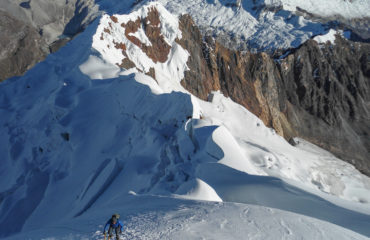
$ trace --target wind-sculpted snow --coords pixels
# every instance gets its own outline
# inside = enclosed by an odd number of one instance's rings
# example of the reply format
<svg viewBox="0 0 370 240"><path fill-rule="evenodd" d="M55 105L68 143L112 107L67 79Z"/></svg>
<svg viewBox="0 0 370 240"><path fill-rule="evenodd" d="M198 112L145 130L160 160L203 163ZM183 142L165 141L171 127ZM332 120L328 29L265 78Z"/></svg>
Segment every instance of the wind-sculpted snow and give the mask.
<svg viewBox="0 0 370 240"><path fill-rule="evenodd" d="M294 148L244 108L219 93L214 93L207 102L196 99L178 84L186 69L187 54L172 42L166 42L172 47L166 63L161 65L153 65L156 71L156 80L138 71L147 61L142 50L132 46L130 60L135 59L135 68L129 69L120 68L104 52L97 51L95 46L103 46L100 30L109 26L109 17L103 16L57 53L53 54L22 77L0 83L0 152L0 237L38 239L101 239L101 225L112 212L119 211L126 225L125 237L137 239L184 239L202 236L217 239L238 238L248 230L258 239L289 238L335 238L339 236L348 239L362 237L353 231L370 237L369 193L370 180L352 167L322 150L304 142ZM244 204L190 202L173 198L235 202ZM149 3L142 12L154 6L162 14L170 14L157 3ZM268 208L262 206L273 207L310 216L324 221ZM117 22L130 16L116 14ZM217 206L221 206L215 213L206 214ZM145 42L140 34L135 34L141 43ZM135 11L132 19L138 19ZM261 206L249 206L250 202ZM250 228L242 228L250 223Z"/></svg>

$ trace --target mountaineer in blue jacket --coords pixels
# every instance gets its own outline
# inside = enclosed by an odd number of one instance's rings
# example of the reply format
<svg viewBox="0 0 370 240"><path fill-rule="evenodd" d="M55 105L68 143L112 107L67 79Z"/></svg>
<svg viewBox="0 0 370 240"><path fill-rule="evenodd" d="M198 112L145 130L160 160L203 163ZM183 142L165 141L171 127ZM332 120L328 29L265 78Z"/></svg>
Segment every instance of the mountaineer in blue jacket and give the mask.
<svg viewBox="0 0 370 240"><path fill-rule="evenodd" d="M105 237L106 235L106 230L109 225L108 232L108 239L111 239L113 235L113 231L115 231L116 237L117 240L119 240L119 233L122 233L123 225L121 221L119 219L120 215L118 214L113 214L111 218L111 219L108 220L104 228L104 229L103 233Z"/></svg>

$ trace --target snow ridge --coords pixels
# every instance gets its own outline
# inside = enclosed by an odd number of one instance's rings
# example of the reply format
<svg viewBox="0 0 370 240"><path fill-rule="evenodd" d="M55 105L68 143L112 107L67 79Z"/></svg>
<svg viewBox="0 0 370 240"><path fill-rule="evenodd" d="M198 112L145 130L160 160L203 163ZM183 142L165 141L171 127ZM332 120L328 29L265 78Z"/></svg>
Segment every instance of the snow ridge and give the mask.
<svg viewBox="0 0 370 240"><path fill-rule="evenodd" d="M249 223L258 239L291 238L326 238L325 232L348 239L355 238L361 239L370 236L370 179L360 173L352 166L341 161L323 150L303 141L297 147L293 147L271 129L263 125L262 121L241 106L216 91L209 102L198 99L187 92L179 83L185 71L188 54L175 41L181 37L176 20L158 3L149 3L129 15L114 14L102 16L71 42L21 77L0 84L0 134L0 154L2 158L0 166L0 237L11 239L101 239L101 224L106 221L107 213L120 211L127 227L126 236L143 239L150 234L168 239L187 239L195 236L225 239L224 229L235 239L239 238L239 229L246 234L244 226ZM169 46L168 55L159 56L149 50L155 43L140 24L147 24L162 41L160 46ZM155 79L145 74L151 71L147 64L155 70ZM267 226L261 226L264 217L269 220ZM179 224L172 228L162 222ZM278 230L264 231L274 225ZM187 201L178 198L194 199L198 201ZM143 219L139 227L137 219ZM123 59L128 59L121 68ZM211 226L217 224L217 230Z"/></svg>

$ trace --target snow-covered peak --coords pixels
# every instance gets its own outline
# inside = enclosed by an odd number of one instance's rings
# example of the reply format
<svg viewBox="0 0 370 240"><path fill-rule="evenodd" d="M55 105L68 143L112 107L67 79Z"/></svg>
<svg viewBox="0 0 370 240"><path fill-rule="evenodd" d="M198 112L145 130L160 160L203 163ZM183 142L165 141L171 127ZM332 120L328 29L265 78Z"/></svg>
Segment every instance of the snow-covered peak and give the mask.
<svg viewBox="0 0 370 240"><path fill-rule="evenodd" d="M183 37L179 28L179 21L177 17L169 13L162 5L157 2L151 2L126 15L115 14L111 16L107 14L102 16L100 23L94 36L92 45L101 55L106 62L116 65L124 69L129 70L139 71L150 75L162 84L164 88L170 91L174 87L166 86L170 83L176 85L175 90L181 90L179 83L183 77L184 72L187 68L186 64L188 57L188 53L175 41Z"/></svg>

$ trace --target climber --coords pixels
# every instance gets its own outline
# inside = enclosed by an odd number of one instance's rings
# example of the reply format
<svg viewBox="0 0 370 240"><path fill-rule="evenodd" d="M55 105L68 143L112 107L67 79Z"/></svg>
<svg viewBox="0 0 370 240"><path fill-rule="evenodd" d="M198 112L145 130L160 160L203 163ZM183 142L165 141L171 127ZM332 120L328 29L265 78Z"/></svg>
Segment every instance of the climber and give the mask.
<svg viewBox="0 0 370 240"><path fill-rule="evenodd" d="M109 225L108 232L108 240L110 240L113 236L113 231L115 231L116 236L116 240L119 240L119 232L120 234L122 233L123 225L121 221L119 219L120 215L118 214L113 214L111 218L111 219L108 220L104 228L103 235L104 233L104 239L106 239L106 230Z"/></svg>

